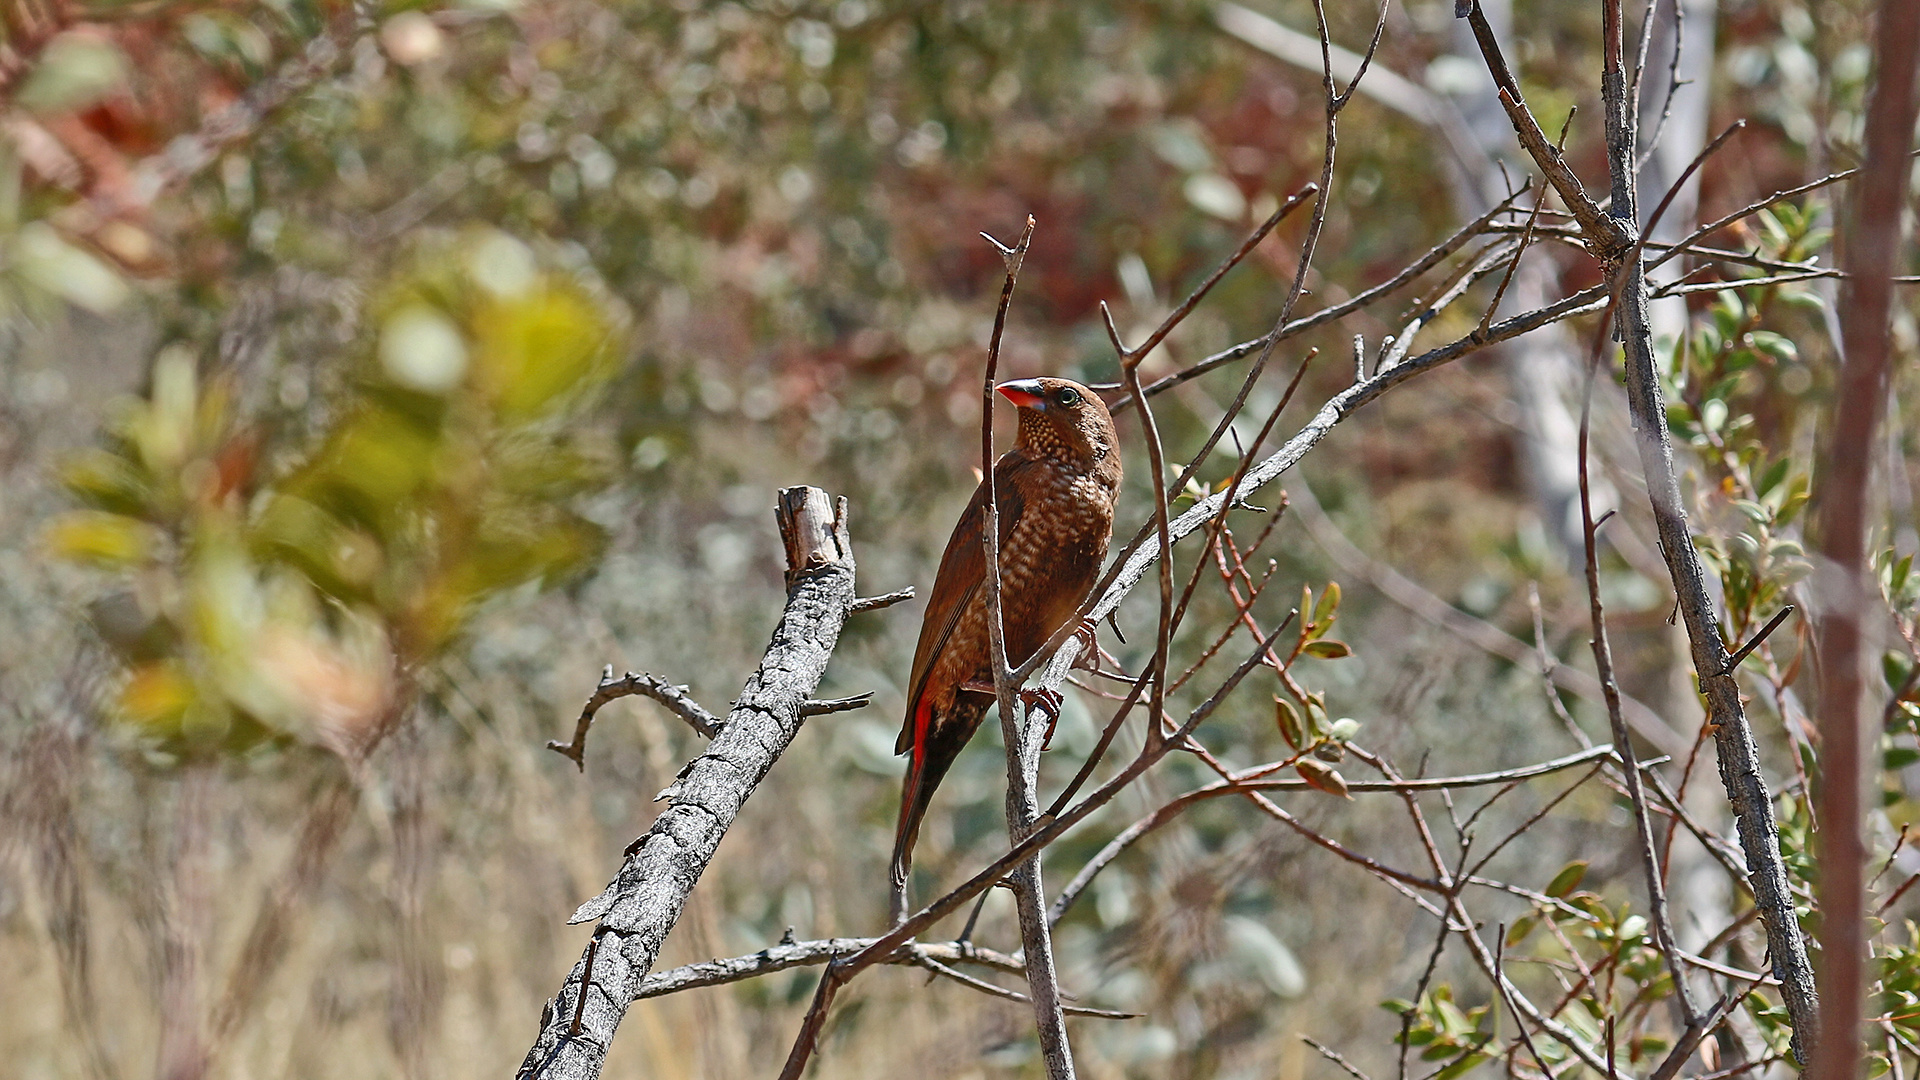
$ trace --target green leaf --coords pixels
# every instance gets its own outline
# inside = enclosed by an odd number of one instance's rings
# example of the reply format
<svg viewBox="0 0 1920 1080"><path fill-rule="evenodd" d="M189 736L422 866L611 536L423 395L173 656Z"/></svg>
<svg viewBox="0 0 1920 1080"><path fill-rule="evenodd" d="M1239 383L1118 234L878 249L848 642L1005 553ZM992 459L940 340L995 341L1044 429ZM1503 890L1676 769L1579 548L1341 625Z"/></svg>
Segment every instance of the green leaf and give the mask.
<svg viewBox="0 0 1920 1080"><path fill-rule="evenodd" d="M1568 864L1559 871L1543 891L1549 896L1556 898L1564 898L1579 886L1589 865L1586 861L1575 861Z"/></svg>
<svg viewBox="0 0 1920 1080"><path fill-rule="evenodd" d="M609 372L614 356L613 330L588 300L568 289L552 287L526 296L483 306L473 317L470 331L479 344L476 373L504 415L515 420L529 419L600 383Z"/></svg>
<svg viewBox="0 0 1920 1080"><path fill-rule="evenodd" d="M1896 650L1889 650L1882 656L1882 668L1883 678L1889 690L1898 690L1905 682L1911 669L1911 663L1906 656Z"/></svg>
<svg viewBox="0 0 1920 1080"><path fill-rule="evenodd" d="M1290 702L1276 696L1274 700L1277 726L1290 747L1297 750L1307 741L1306 726L1299 714Z"/></svg>
<svg viewBox="0 0 1920 1080"><path fill-rule="evenodd" d="M1757 481L1756 486L1758 493L1764 496L1776 488L1787 475L1790 465L1790 459L1784 457L1767 469Z"/></svg>
<svg viewBox="0 0 1920 1080"><path fill-rule="evenodd" d="M1713 397L1703 402L1701 408L1701 425L1708 431L1718 431L1725 425L1729 410L1726 401L1719 397Z"/></svg>
<svg viewBox="0 0 1920 1080"><path fill-rule="evenodd" d="M1753 348L1783 363L1791 363L1798 359L1797 347L1789 338L1774 332L1762 330L1754 330L1747 336Z"/></svg>
<svg viewBox="0 0 1920 1080"><path fill-rule="evenodd" d="M1338 582L1330 581L1313 611L1312 621L1322 628L1330 626L1335 617L1342 598L1342 591Z"/></svg>
<svg viewBox="0 0 1920 1080"><path fill-rule="evenodd" d="M125 82L129 66L126 56L103 35L70 31L55 37L39 50L38 60L19 89L14 101L25 108L45 115L83 110L110 94Z"/></svg>
<svg viewBox="0 0 1920 1080"><path fill-rule="evenodd" d="M1351 648L1345 643L1337 640L1327 639L1308 642L1301 651L1307 655L1328 659L1339 659L1351 655Z"/></svg>
<svg viewBox="0 0 1920 1080"><path fill-rule="evenodd" d="M1486 1053L1478 1050L1470 1050L1442 1069L1434 1076L1433 1080L1451 1080L1464 1074L1478 1065L1490 1059Z"/></svg>
<svg viewBox="0 0 1920 1080"><path fill-rule="evenodd" d="M131 291L114 268L89 252L66 242L49 226L42 222L32 222L21 228L13 239L12 263L24 280L52 295L97 314L106 314L117 308L129 298Z"/></svg>

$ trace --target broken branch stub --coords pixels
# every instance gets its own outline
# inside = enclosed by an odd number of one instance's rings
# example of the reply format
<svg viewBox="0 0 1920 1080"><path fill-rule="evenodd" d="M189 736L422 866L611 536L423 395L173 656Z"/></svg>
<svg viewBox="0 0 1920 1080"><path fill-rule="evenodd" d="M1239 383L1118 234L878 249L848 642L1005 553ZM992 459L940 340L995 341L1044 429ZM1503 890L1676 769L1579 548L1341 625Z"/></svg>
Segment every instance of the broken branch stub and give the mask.
<svg viewBox="0 0 1920 1080"><path fill-rule="evenodd" d="M600 1075L612 1037L643 983L689 895L739 810L800 730L806 706L819 683L855 597L855 565L846 525L846 502L810 486L781 490L776 514L788 557L786 606L758 669L750 676L718 735L668 789L669 804L645 835L630 845L619 873L605 891L579 908L569 923L599 920L592 941L543 1012L539 1034L517 1074L523 1080L592 1080Z"/></svg>

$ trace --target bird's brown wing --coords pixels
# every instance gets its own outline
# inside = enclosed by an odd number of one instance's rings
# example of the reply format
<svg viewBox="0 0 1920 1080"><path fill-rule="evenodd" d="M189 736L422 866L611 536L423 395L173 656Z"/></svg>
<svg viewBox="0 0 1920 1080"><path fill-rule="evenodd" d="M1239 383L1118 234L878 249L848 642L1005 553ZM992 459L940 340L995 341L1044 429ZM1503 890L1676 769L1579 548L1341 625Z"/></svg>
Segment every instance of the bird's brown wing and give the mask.
<svg viewBox="0 0 1920 1080"><path fill-rule="evenodd" d="M943 555L926 610L910 675L907 716L896 745L896 753L906 753L916 742L916 721L925 702L929 672L946 646L959 619L983 583L986 571L983 531L987 515L987 491L984 479L958 520ZM1033 467L1033 460L1012 451L997 461L994 472L999 523L999 538L1003 547L1023 513L1025 503L1016 478Z"/></svg>

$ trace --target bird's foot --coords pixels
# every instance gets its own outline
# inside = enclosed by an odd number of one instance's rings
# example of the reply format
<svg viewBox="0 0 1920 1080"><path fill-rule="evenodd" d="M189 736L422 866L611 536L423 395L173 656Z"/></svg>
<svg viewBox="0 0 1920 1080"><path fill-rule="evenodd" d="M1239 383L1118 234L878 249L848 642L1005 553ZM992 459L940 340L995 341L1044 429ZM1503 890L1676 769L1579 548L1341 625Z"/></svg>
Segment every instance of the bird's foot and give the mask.
<svg viewBox="0 0 1920 1080"><path fill-rule="evenodd" d="M1048 722L1041 749L1044 753L1049 747L1059 719L1063 698L1060 692L1042 687L1023 689L1019 694L1029 710L1039 709L1047 716Z"/></svg>
<svg viewBox="0 0 1920 1080"><path fill-rule="evenodd" d="M1098 674L1101 670L1101 661L1105 655L1099 644L1097 635L1098 627L1094 620L1082 619L1071 640L1076 641L1079 645L1074 667L1088 669Z"/></svg>
<svg viewBox="0 0 1920 1080"><path fill-rule="evenodd" d="M1097 624L1094 620L1082 620L1071 640L1080 644L1073 668L1089 671L1096 675L1111 677L1116 672L1130 682L1133 676L1127 675L1121 662L1098 643Z"/></svg>
<svg viewBox="0 0 1920 1080"><path fill-rule="evenodd" d="M1060 692L1042 687L1032 687L1018 690L1018 697L1030 711L1037 709L1047 715L1048 723L1043 741L1042 750L1048 749L1059 719L1063 698ZM962 691L993 695L997 693L996 687L988 680L969 680L958 687Z"/></svg>

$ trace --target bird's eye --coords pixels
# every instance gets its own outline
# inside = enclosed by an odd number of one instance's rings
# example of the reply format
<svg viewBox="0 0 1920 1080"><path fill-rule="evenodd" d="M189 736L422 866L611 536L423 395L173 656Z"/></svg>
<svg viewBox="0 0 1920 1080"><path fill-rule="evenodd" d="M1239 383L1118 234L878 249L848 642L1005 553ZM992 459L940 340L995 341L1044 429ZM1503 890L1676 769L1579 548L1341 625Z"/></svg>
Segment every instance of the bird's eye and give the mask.
<svg viewBox="0 0 1920 1080"><path fill-rule="evenodd" d="M1078 404L1082 398L1079 392L1070 387L1064 387L1057 393L1056 400L1061 406L1071 407Z"/></svg>

